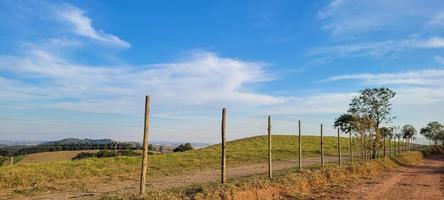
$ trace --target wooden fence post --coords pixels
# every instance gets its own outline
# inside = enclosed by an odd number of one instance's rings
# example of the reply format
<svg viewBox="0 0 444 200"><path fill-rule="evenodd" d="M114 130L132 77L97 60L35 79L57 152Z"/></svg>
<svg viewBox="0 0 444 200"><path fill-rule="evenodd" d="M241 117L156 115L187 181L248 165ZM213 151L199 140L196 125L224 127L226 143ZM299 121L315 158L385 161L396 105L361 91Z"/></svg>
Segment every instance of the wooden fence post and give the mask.
<svg viewBox="0 0 444 200"><path fill-rule="evenodd" d="M320 149L321 153L321 165L324 166L325 166L324 156L323 145L323 124L320 125L320 129L321 139L320 137L321 141L320 143L321 147L321 151Z"/></svg>
<svg viewBox="0 0 444 200"><path fill-rule="evenodd" d="M364 148L363 135L361 132L360 137L360 153L361 151L360 156L360 160L361 162L365 162Z"/></svg>
<svg viewBox="0 0 444 200"><path fill-rule="evenodd" d="M268 116L268 171L269 177L271 180L272 176L272 146L271 129L271 116Z"/></svg>
<svg viewBox="0 0 444 200"><path fill-rule="evenodd" d="M386 143L385 145L386 141L386 137L384 135L383 140L383 157L386 157Z"/></svg>
<svg viewBox="0 0 444 200"><path fill-rule="evenodd" d="M10 159L10 165L12 166L14 163L14 156L11 156Z"/></svg>
<svg viewBox="0 0 444 200"><path fill-rule="evenodd" d="M390 158L392 153L391 146L391 137L389 137L388 146L389 150L388 148L388 154Z"/></svg>
<svg viewBox="0 0 444 200"><path fill-rule="evenodd" d="M150 102L150 96L146 96L145 107L145 119L144 128L143 147L143 151L142 166L140 184L140 193L141 195L145 193L145 186L147 169L147 165L148 145L149 122Z"/></svg>
<svg viewBox="0 0 444 200"><path fill-rule="evenodd" d="M226 132L226 108L223 108L222 113L221 132L222 141L221 144L222 151L221 152L222 156L221 163L221 183L224 184L226 180L226 140L225 142L226 136L225 130Z"/></svg>
<svg viewBox="0 0 444 200"><path fill-rule="evenodd" d="M298 147L299 153L298 157L299 161L299 171L303 170L302 169L302 147L301 138L302 140L301 135L301 122L299 119L298 124L298 133L299 131Z"/></svg>
<svg viewBox="0 0 444 200"><path fill-rule="evenodd" d="M349 157L350 161L350 165L354 164L353 163L353 141L352 134L350 131L349 136L349 149L350 159Z"/></svg>
<svg viewBox="0 0 444 200"><path fill-rule="evenodd" d="M341 158L341 150L340 135L340 131L338 127L337 131L338 135L338 142L337 140L338 144L338 157L339 165L340 167L342 163Z"/></svg>

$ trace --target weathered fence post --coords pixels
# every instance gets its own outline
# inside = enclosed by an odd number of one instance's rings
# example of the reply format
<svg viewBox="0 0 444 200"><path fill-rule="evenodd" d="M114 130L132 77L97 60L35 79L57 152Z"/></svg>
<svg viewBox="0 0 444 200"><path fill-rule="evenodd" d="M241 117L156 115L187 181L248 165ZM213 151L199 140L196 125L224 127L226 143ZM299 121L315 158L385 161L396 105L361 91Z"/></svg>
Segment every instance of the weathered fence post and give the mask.
<svg viewBox="0 0 444 200"><path fill-rule="evenodd" d="M350 159L349 157L350 161L350 165L354 164L353 163L353 140L351 131L350 130L349 137L349 149Z"/></svg>
<svg viewBox="0 0 444 200"><path fill-rule="evenodd" d="M144 194L145 192L145 186L147 169L147 165L148 145L149 122L150 102L150 96L146 96L145 107L145 119L144 128L143 147L143 151L142 166L140 184L140 194Z"/></svg>
<svg viewBox="0 0 444 200"><path fill-rule="evenodd" d="M268 116L268 170L269 178L272 178L272 146L271 129L271 116Z"/></svg>
<svg viewBox="0 0 444 200"><path fill-rule="evenodd" d="M338 127L337 131L338 135L338 142L337 140L338 144L338 159L339 165L340 167L342 163L341 158L341 150L340 135L340 131Z"/></svg>
<svg viewBox="0 0 444 200"><path fill-rule="evenodd" d="M301 138L302 140L301 133L301 122L299 119L298 124L298 131L299 135L298 144L299 156L298 154L299 164L299 171L303 170L302 169L302 147Z"/></svg>
<svg viewBox="0 0 444 200"><path fill-rule="evenodd" d="M363 135L361 132L360 137L360 153L361 151L360 156L360 160L361 162L365 162L364 148Z"/></svg>
<svg viewBox="0 0 444 200"><path fill-rule="evenodd" d="M221 163L221 183L224 184L226 180L226 143L225 139L226 133L225 134L226 128L226 108L223 108L222 113L221 132L222 141L221 144L222 151L221 152L222 156Z"/></svg>
<svg viewBox="0 0 444 200"><path fill-rule="evenodd" d="M10 165L12 166L14 163L14 156L11 156L10 159Z"/></svg>
<svg viewBox="0 0 444 200"><path fill-rule="evenodd" d="M320 127L320 132L321 136L320 140L322 141L320 143L321 147L321 151L320 149L321 153L321 166L324 166L325 164L324 158L323 143L323 124L321 124Z"/></svg>
<svg viewBox="0 0 444 200"><path fill-rule="evenodd" d="M383 140L383 157L386 157L386 138L384 135Z"/></svg>
<svg viewBox="0 0 444 200"><path fill-rule="evenodd" d="M392 152L391 148L392 150L391 143L391 137L389 137L388 146L388 154L390 158L391 156Z"/></svg>

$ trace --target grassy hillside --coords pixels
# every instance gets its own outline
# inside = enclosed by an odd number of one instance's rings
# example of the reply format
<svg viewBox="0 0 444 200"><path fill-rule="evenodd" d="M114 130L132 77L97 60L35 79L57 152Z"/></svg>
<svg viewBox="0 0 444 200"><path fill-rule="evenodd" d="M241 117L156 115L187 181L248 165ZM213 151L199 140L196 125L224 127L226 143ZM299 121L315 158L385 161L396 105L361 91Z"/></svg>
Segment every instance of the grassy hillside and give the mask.
<svg viewBox="0 0 444 200"><path fill-rule="evenodd" d="M13 166L4 166L0 172L0 188L5 188L0 191L0 196L8 194L19 193L31 194L35 192L51 190L86 190L94 184L108 184L113 181L138 180L141 160L142 159L135 157L116 157L118 158L92 159L88 159L76 161L58 161L29 164L21 164ZM215 145L206 148L178 153L154 155L150 155L148 159L149 167L148 174L149 178L163 177L189 173L205 169L214 169L219 167L220 161L220 145ZM255 163L267 162L267 141L265 135L228 142L227 147L227 162L229 167ZM273 160L292 160L297 159L297 136L275 135L273 138ZM303 146L303 156L319 156L319 137L315 136L304 136L302 140ZM332 137L325 137L325 155L336 155L336 138ZM347 152L348 138L342 138L343 152Z"/></svg>

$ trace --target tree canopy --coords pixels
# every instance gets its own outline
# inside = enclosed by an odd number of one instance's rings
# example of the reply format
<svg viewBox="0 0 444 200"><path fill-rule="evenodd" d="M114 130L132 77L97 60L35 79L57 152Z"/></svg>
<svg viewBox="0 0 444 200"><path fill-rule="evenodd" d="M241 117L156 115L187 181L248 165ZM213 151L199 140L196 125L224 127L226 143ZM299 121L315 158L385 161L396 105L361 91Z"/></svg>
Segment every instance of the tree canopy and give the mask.
<svg viewBox="0 0 444 200"><path fill-rule="evenodd" d="M420 129L420 134L427 138L435 142L435 144L436 146L439 140L443 141L444 135L444 126L438 122L436 121L434 121L427 124L426 127Z"/></svg>
<svg viewBox="0 0 444 200"><path fill-rule="evenodd" d="M408 125L404 125L401 130L402 136L402 137L406 139L410 139L413 138L414 134L415 136L417 132L413 125L406 124Z"/></svg>
<svg viewBox="0 0 444 200"><path fill-rule="evenodd" d="M381 123L386 122L386 123L390 122L394 117L391 115L392 105L390 101L396 94L395 92L387 88L367 88L361 91L361 94L357 97L353 98L348 111L350 113L354 113L367 116L374 121L376 128L379 128Z"/></svg>

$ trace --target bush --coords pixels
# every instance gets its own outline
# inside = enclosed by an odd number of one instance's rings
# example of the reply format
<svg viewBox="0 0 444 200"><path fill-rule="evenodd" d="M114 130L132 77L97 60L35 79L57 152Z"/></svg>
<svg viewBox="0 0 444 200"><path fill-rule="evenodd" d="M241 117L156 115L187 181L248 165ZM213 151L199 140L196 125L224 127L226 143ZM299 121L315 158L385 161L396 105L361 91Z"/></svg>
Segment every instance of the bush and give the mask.
<svg viewBox="0 0 444 200"><path fill-rule="evenodd" d="M75 155L74 159L73 157L72 160L79 160L83 159L96 157L96 154L94 153L84 152L79 153L76 157Z"/></svg>
<svg viewBox="0 0 444 200"><path fill-rule="evenodd" d="M112 151L111 151L103 150L95 153L83 152L80 153L71 160L77 160L89 158L105 158L121 156L141 156L141 153L133 150Z"/></svg>
<svg viewBox="0 0 444 200"><path fill-rule="evenodd" d="M119 156L142 156L142 154L143 153L132 150L121 150L123 151L119 151L117 152ZM154 154L152 152L148 152L149 156L150 155Z"/></svg>
<svg viewBox="0 0 444 200"><path fill-rule="evenodd" d="M172 151L174 152L182 152L190 150L193 150L194 149L190 143L184 143L186 144L182 144L177 147Z"/></svg>

